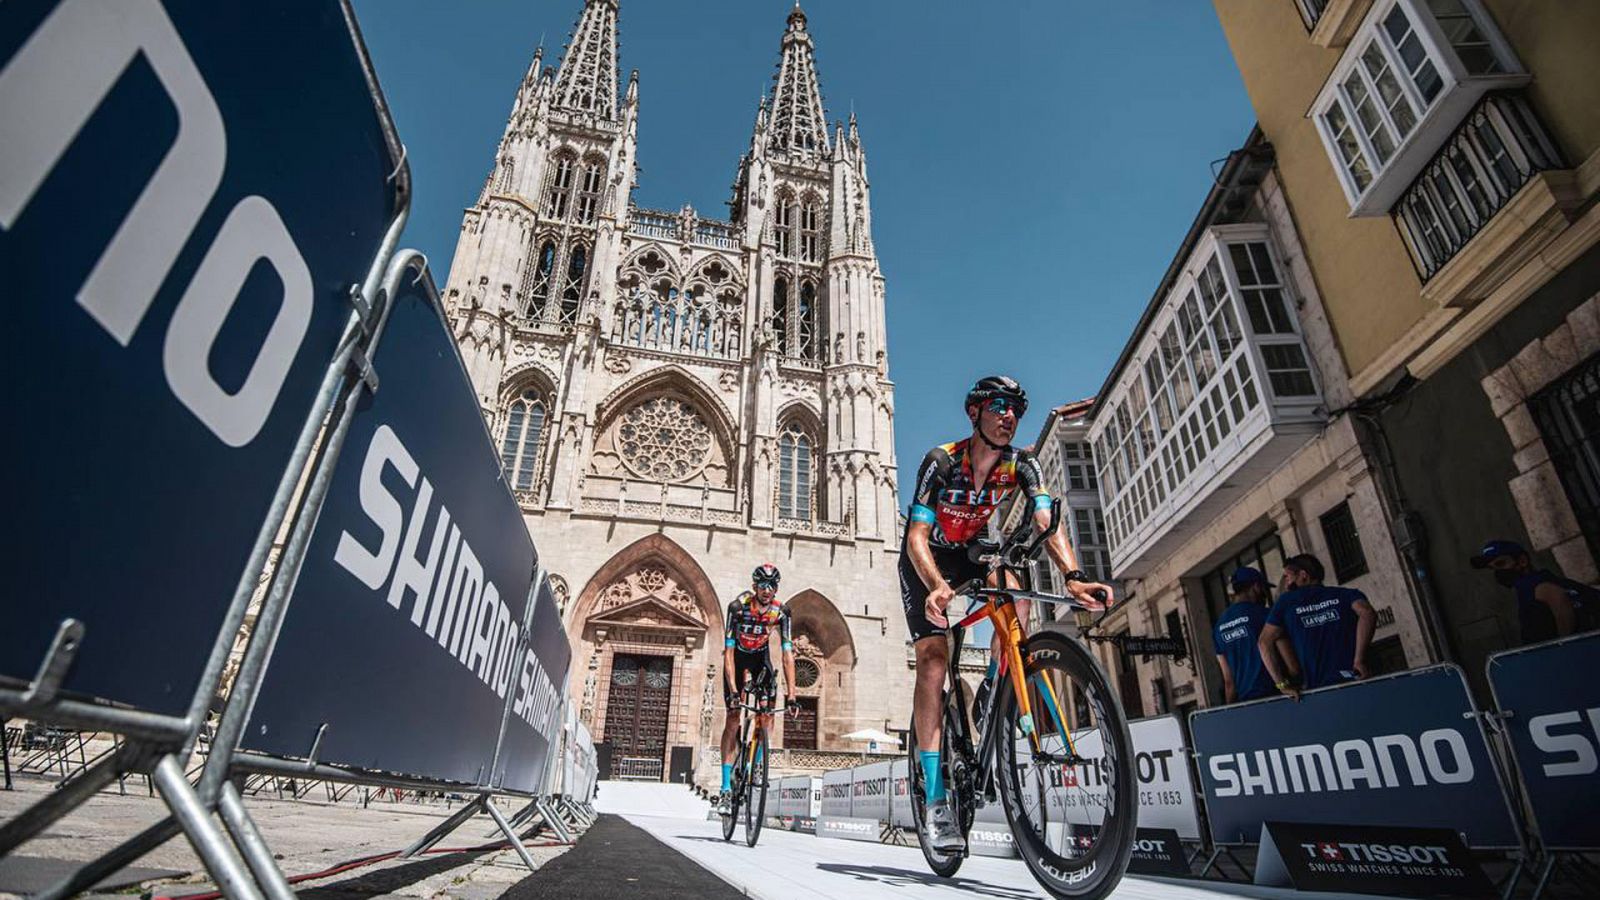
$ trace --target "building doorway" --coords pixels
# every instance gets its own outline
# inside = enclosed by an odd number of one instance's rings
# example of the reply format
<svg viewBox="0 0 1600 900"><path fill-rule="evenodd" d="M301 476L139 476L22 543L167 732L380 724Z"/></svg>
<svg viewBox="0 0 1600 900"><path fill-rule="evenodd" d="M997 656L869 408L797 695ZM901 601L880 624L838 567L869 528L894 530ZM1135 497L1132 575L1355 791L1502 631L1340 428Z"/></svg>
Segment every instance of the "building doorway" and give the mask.
<svg viewBox="0 0 1600 900"><path fill-rule="evenodd" d="M619 653L614 657L605 717L605 738L612 748L612 778L659 781L663 779L666 741L672 693L673 661L671 657Z"/></svg>
<svg viewBox="0 0 1600 900"><path fill-rule="evenodd" d="M783 740L785 749L797 749L816 750L817 743L818 699L814 697L796 697L792 702L793 711L783 724Z"/></svg>

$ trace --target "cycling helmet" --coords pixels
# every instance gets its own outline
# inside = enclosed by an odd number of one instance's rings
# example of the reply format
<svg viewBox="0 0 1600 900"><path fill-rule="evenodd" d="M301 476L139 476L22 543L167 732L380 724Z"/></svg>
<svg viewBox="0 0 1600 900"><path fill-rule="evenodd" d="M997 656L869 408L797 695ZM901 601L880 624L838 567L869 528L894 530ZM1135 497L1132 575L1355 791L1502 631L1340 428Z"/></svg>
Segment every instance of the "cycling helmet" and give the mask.
<svg viewBox="0 0 1600 900"><path fill-rule="evenodd" d="M975 383L966 396L964 408L982 404L991 399L998 397L1007 397L1017 404L1017 416L1019 420L1026 411L1027 405L1026 391L1013 379L1003 375L992 375L980 379Z"/></svg>
<svg viewBox="0 0 1600 900"><path fill-rule="evenodd" d="M752 583L769 583L775 585L779 583L781 576L777 567L769 563L765 563L753 569L752 576Z"/></svg>

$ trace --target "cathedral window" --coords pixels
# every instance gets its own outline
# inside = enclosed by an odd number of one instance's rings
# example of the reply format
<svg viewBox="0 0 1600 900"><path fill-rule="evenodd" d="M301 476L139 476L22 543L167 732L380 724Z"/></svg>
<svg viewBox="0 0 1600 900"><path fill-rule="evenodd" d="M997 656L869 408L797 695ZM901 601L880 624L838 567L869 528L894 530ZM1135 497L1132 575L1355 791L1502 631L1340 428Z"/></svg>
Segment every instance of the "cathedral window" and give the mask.
<svg viewBox="0 0 1600 900"><path fill-rule="evenodd" d="M772 328L776 343L776 348L780 355L786 355L789 347L788 334L788 324L789 286L787 279L780 277L775 281L773 302L774 308Z"/></svg>
<svg viewBox="0 0 1600 900"><path fill-rule="evenodd" d="M581 223L593 222L597 213L605 174L605 163L598 159L591 159L586 162L577 201L577 221Z"/></svg>
<svg viewBox="0 0 1600 900"><path fill-rule="evenodd" d="M565 281L561 297L561 322L570 324L576 320L587 273L588 251L584 244L573 245L569 256Z"/></svg>
<svg viewBox="0 0 1600 900"><path fill-rule="evenodd" d="M804 261L813 262L819 261L821 257L821 245L818 204L814 201L808 199L804 204L801 211L801 257Z"/></svg>
<svg viewBox="0 0 1600 900"><path fill-rule="evenodd" d="M546 240L541 246L537 254L524 269L522 288L523 314L531 318L542 318L550 295L556 255L555 242Z"/></svg>
<svg viewBox="0 0 1600 900"><path fill-rule="evenodd" d="M539 448L546 416L545 404L532 389L524 391L508 408L505 431L502 440L501 450L502 466L510 485L517 490L532 490L538 464Z"/></svg>
<svg viewBox="0 0 1600 900"><path fill-rule="evenodd" d="M777 202L775 233L777 249L777 255L781 258L791 258L793 253L793 229L795 213L793 199L786 195L779 195Z"/></svg>
<svg viewBox="0 0 1600 900"><path fill-rule="evenodd" d="M711 429L701 414L690 404L672 397L658 396L629 409L623 416L617 431L617 445L619 454L629 469L646 480L664 483L683 481L701 470L711 456L713 441Z"/></svg>
<svg viewBox="0 0 1600 900"><path fill-rule="evenodd" d="M801 283L796 314L797 337L797 356L806 359L815 359L817 355L817 325L816 292L815 284L808 280Z"/></svg>
<svg viewBox="0 0 1600 900"><path fill-rule="evenodd" d="M555 157L555 169L547 192L545 206L545 215L556 220L565 218L570 207L576 161L571 155L563 153Z"/></svg>
<svg viewBox="0 0 1600 900"><path fill-rule="evenodd" d="M779 517L809 521L812 517L813 508L812 495L812 467L813 445L810 437L796 425L792 423L786 427L779 440Z"/></svg>

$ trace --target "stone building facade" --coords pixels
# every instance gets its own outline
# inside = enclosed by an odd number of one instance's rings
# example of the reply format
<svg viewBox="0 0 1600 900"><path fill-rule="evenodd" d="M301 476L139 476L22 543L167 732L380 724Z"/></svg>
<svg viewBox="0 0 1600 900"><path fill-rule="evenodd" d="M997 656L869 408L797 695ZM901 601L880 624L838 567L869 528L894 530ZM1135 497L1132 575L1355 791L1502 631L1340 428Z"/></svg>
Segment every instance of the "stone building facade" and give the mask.
<svg viewBox="0 0 1600 900"><path fill-rule="evenodd" d="M893 432L894 395L886 360L884 281L873 249L866 158L855 120L827 127L806 15L797 6L787 17L774 85L757 110L750 141L738 162L729 219L639 208L632 202L638 147L639 73L619 91L616 0L587 0L558 68L535 56L516 98L482 192L465 214L445 293L449 316L510 482L557 592L575 651L569 693L598 739L611 747L614 774L656 778L690 766L713 771L723 716L720 681L724 611L760 562L772 561L784 572L782 598L793 611L802 709L775 740L799 763L795 750L859 750L840 736L860 728L904 728L910 688L895 572L899 541Z"/></svg>

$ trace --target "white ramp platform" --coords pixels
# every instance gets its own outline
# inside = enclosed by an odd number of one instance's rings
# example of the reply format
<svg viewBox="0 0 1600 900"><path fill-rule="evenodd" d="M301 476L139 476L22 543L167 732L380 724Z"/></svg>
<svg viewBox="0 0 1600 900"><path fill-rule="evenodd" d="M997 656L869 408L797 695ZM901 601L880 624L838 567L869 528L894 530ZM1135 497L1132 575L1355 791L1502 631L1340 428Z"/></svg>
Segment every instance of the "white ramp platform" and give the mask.
<svg viewBox="0 0 1600 900"><path fill-rule="evenodd" d="M1025 900L1046 897L1021 861L970 856L952 880L932 875L918 849L824 838L776 829L764 829L755 849L744 846L742 828L735 833L735 843L723 843L719 822L705 820L703 813L696 821L628 814L623 817L747 895L762 900L880 900L893 897ZM1374 900L1373 895L1322 893L1307 895L1288 890L1226 883L1128 877L1112 895L1113 900L1221 900L1241 897L1256 900L1305 900L1309 895L1321 900Z"/></svg>
<svg viewBox="0 0 1600 900"><path fill-rule="evenodd" d="M671 819L691 819L705 821L710 811L710 804L693 793L687 785L652 782L639 782L607 780L598 782L598 791L594 804L596 811L625 817L644 816Z"/></svg>

